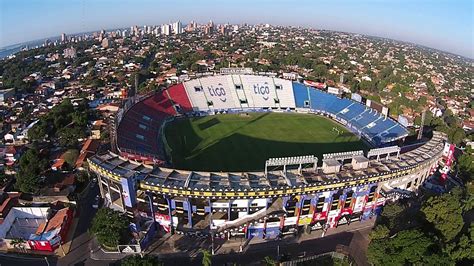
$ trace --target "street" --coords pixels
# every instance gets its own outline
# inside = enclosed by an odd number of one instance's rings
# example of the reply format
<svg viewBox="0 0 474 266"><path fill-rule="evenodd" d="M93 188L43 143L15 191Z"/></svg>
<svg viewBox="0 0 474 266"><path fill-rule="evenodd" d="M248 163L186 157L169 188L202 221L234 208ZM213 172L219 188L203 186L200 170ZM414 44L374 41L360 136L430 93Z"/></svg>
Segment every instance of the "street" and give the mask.
<svg viewBox="0 0 474 266"><path fill-rule="evenodd" d="M228 263L249 264L261 261L267 256L276 259L280 256L285 255L293 259L303 255L308 256L334 251L340 245L351 248L352 252L359 252L358 256L360 261L365 260L365 250L368 243L367 236L373 224L369 222L353 224L349 227L341 227L329 231L329 234L321 239L319 231L311 235L303 235L298 238L287 238L280 240L257 241L253 243L242 253L238 252L238 248L231 248L225 244L220 248L224 249L216 253L212 260L214 264L221 265ZM98 187L95 182L88 190L85 196L78 202L79 220L74 235L69 253L64 257L58 259L54 257L26 257L15 255L0 255L0 266L5 265L31 266L42 265L108 265L114 262L114 259L107 259L104 253L103 260L91 259L91 248L93 244L93 240L88 233L88 229L97 210L92 207L93 200L98 193ZM150 252L157 256L167 265L201 265L201 258L199 251L199 247L195 247L190 250L178 250L174 252L163 252L159 249ZM183 242L194 243L200 242L188 238L179 240ZM351 247L351 243L356 243L357 247ZM189 254L199 254L191 257ZM179 242L174 244L179 245Z"/></svg>
<svg viewBox="0 0 474 266"><path fill-rule="evenodd" d="M73 238L71 247L69 252L64 258L60 258L57 265L104 265L104 263L98 262L90 259L90 246L91 238L88 232L91 222L97 210L92 207L95 196L99 193L99 189L97 183L93 183L94 185L88 189L86 196L84 198L80 199L78 208L80 212L79 221Z"/></svg>

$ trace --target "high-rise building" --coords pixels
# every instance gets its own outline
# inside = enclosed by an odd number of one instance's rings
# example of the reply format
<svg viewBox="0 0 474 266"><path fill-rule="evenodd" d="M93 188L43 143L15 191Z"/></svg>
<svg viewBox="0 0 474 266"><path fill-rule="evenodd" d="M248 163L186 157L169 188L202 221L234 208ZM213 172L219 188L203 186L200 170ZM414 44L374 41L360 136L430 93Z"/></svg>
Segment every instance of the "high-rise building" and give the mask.
<svg viewBox="0 0 474 266"><path fill-rule="evenodd" d="M195 21L191 21L188 25L187 23L186 30L186 31L191 32L196 30L197 28L197 23Z"/></svg>
<svg viewBox="0 0 474 266"><path fill-rule="evenodd" d="M172 29L174 34L181 34L182 32L182 25L180 21L176 21L178 22L174 22L172 25Z"/></svg>
<svg viewBox="0 0 474 266"><path fill-rule="evenodd" d="M220 25L220 30L219 28L220 34L225 35L226 35L227 29L226 30L226 25Z"/></svg>
<svg viewBox="0 0 474 266"><path fill-rule="evenodd" d="M161 33L164 35L170 35L171 33L171 25L169 24L163 24L161 27Z"/></svg>
<svg viewBox="0 0 474 266"><path fill-rule="evenodd" d="M101 42L102 47L106 49L109 48L110 43L109 42L108 38L104 38Z"/></svg>
<svg viewBox="0 0 474 266"><path fill-rule="evenodd" d="M61 36L61 42L66 42L67 41L67 37L65 33L62 33Z"/></svg>
<svg viewBox="0 0 474 266"><path fill-rule="evenodd" d="M63 54L65 58L69 58L73 59L76 58L76 49L72 47L68 48L67 48L63 50Z"/></svg>

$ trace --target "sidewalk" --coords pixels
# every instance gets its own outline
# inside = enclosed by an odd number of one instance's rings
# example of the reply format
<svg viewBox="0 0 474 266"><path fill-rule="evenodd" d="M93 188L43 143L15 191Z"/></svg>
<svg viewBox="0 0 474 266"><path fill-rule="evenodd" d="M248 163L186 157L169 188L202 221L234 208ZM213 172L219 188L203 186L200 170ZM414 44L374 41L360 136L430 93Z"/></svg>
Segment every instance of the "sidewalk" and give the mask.
<svg viewBox="0 0 474 266"><path fill-rule="evenodd" d="M334 251L337 245L344 245L350 253L359 249L363 249L365 244L363 234L368 233L375 223L375 219L366 221L354 223L347 225L342 225L336 228L330 229L322 236L323 230L314 231L310 234L302 234L298 236L287 236L282 239L252 239L250 240L233 238L229 240L216 238L214 242L215 256L224 258L230 256L245 256L249 253L255 254L258 253L277 254L277 248L283 250L291 250L293 253L298 251L298 246L305 246L316 253ZM210 250L212 245L211 241L209 237L191 237L174 234L176 235L165 234L156 239L150 247L145 252L145 254L155 255L163 259L169 260L175 258L187 258L191 259L201 256L200 248ZM100 248L95 240L91 247L91 259L96 260L118 260L128 255L115 252L106 252ZM319 239L329 242L333 245L321 245L314 248L314 241ZM358 261L364 262L365 251L358 251ZM241 251L240 246L245 246Z"/></svg>
<svg viewBox="0 0 474 266"><path fill-rule="evenodd" d="M336 228L329 229L323 237L323 230L314 231L309 234L303 233L298 236L287 236L280 240L274 239L269 240L265 239L255 238L250 240L242 239L232 239L228 240L215 238L214 242L215 252L216 255L240 252L240 246L243 246L242 253L250 249L254 250L260 248L267 248L267 246L274 246L276 242L281 244L294 243L301 243L306 241L313 240L345 232L352 232L374 227L375 219L372 219L367 221L354 223L347 225L342 225ZM186 252L187 256L196 256L201 248L210 250L212 244L209 238L193 238L180 235L175 235L171 236L167 235L167 239L159 242L161 243L154 244L149 248L147 253L151 254L172 255L177 253ZM245 244L246 240L249 243Z"/></svg>
<svg viewBox="0 0 474 266"><path fill-rule="evenodd" d="M77 226L79 222L79 217L75 217L77 218L74 218L70 228L67 235L67 238L64 244L63 243L60 247L55 250L54 254L60 258L66 256L69 252L71 248L72 244L72 243L74 240L74 236Z"/></svg>

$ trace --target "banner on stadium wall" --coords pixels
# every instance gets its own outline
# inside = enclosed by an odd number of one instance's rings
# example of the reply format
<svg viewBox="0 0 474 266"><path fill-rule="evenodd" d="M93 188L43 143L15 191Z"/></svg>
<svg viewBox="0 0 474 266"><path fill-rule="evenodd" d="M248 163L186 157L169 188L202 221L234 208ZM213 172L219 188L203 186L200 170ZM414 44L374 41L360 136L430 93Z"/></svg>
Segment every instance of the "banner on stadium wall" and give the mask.
<svg viewBox="0 0 474 266"><path fill-rule="evenodd" d="M346 224L350 222L350 216L348 215L343 215L337 218L337 225L341 225Z"/></svg>
<svg viewBox="0 0 474 266"><path fill-rule="evenodd" d="M376 206L380 206L384 205L384 204L386 200L384 197L380 196L377 198L376 205Z"/></svg>
<svg viewBox="0 0 474 266"><path fill-rule="evenodd" d="M285 226L292 225L296 225L297 221L297 217L295 216L293 217L286 217L284 223Z"/></svg>
<svg viewBox="0 0 474 266"><path fill-rule="evenodd" d="M361 196L356 198L356 201L354 205L353 212L357 212L362 211L363 208L365 203L365 198L367 197L363 196Z"/></svg>
<svg viewBox="0 0 474 266"><path fill-rule="evenodd" d="M405 127L408 127L409 123L407 118L402 115L399 115L398 118L398 123L399 123Z"/></svg>
<svg viewBox="0 0 474 266"><path fill-rule="evenodd" d="M387 107L383 106L382 108L382 112L381 112L383 115L388 116L389 110Z"/></svg>
<svg viewBox="0 0 474 266"><path fill-rule="evenodd" d="M313 231L315 230L319 230L323 229L327 221L325 220L319 220L321 221L317 221L314 223L315 224L311 226L311 230Z"/></svg>
<svg viewBox="0 0 474 266"><path fill-rule="evenodd" d="M442 171L442 175L441 176L442 180L440 181L444 181L446 180L448 176L448 172L451 170L451 166L453 162L454 159L455 145L453 144L446 143L443 152L443 156L445 159L445 165Z"/></svg>
<svg viewBox="0 0 474 266"><path fill-rule="evenodd" d="M135 206L136 202L136 191L134 187L134 182L131 177L126 178L122 177L121 180L122 190L123 190L122 194L126 206L131 208L131 207Z"/></svg>
<svg viewBox="0 0 474 266"><path fill-rule="evenodd" d="M156 222L158 222L163 228L166 232L170 232L171 230L171 220L169 215L162 214L158 213L155 213L155 218Z"/></svg>
<svg viewBox="0 0 474 266"><path fill-rule="evenodd" d="M351 99L358 102L362 102L362 97L361 95L356 93L352 93L351 95Z"/></svg>
<svg viewBox="0 0 474 266"><path fill-rule="evenodd" d="M249 227L247 230L248 234L248 238L263 238L264 236L264 230L263 226L262 228Z"/></svg>
<svg viewBox="0 0 474 266"><path fill-rule="evenodd" d="M361 219L364 220L366 220L370 218L370 216L371 218L373 214L372 213L372 208L365 208L363 212L362 217Z"/></svg>
<svg viewBox="0 0 474 266"><path fill-rule="evenodd" d="M268 239L273 239L278 237L280 233L280 228L278 227L270 227L272 228L267 228L265 232L265 238Z"/></svg>
<svg viewBox="0 0 474 266"><path fill-rule="evenodd" d="M322 211L324 212L316 213L314 214L313 221L321 220L325 220L326 219L328 215L327 216L327 211Z"/></svg>
<svg viewBox="0 0 474 266"><path fill-rule="evenodd" d="M351 215L353 211L350 207L346 208L341 209L340 214L341 216L346 215Z"/></svg>
<svg viewBox="0 0 474 266"><path fill-rule="evenodd" d="M298 225L307 225L311 223L312 221L312 215L310 214L308 215L300 216L298 223Z"/></svg>

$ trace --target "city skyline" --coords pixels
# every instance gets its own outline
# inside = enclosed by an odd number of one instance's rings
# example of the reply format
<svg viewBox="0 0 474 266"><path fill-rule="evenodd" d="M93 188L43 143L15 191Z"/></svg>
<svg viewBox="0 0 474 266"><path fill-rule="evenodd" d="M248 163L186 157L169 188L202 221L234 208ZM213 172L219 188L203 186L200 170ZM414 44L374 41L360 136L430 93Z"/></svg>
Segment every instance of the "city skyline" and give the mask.
<svg viewBox="0 0 474 266"><path fill-rule="evenodd" d="M10 0L1 2L0 37L0 47L56 36L63 32L70 34L108 29L129 27L133 25L157 25L179 20L185 24L192 20L202 23L212 20L222 24L227 22L235 24L247 23L251 24L268 23L275 25L309 27L319 29L356 33L414 43L467 57L474 58L473 40L472 33L473 29L472 2L462 0L453 5L448 1L418 1L414 4L410 1L385 1L381 0L363 1L342 0L333 2L325 1L314 3L302 0L297 6L285 0L275 1L231 1L224 3L208 0L197 3L190 1L167 2L142 0L133 2L104 0L100 1L69 1L65 3L57 0L43 1L31 0L18 3ZM286 12L289 8L293 12Z"/></svg>

